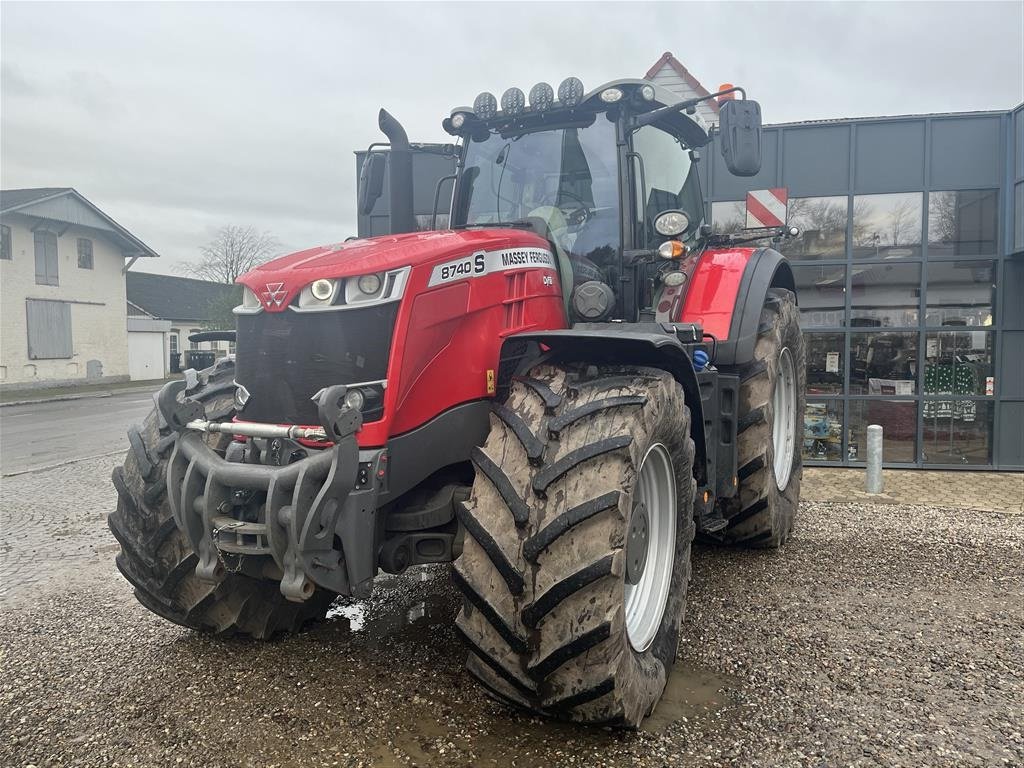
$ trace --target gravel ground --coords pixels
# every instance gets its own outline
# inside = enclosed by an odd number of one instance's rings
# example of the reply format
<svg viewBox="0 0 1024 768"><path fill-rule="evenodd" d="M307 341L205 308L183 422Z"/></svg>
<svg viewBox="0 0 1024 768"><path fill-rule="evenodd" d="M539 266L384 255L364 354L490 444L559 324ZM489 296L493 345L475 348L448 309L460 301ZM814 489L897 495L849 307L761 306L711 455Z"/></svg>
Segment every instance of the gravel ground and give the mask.
<svg viewBox="0 0 1024 768"><path fill-rule="evenodd" d="M102 512L115 501L107 479L115 459L103 459L4 480L0 492L0 558L8 565L0 598L0 765L409 766L817 766L1024 765L1024 516L921 507L804 503L793 540L780 554L695 548L694 579L679 663L662 704L638 734L579 728L511 714L482 696L461 669L464 654L451 627L457 603L443 569L425 569L384 582L371 601L335 605L330 620L309 634L269 644L213 640L158 620L137 604L111 564L114 548L102 531ZM33 565L42 576L10 581Z"/></svg>

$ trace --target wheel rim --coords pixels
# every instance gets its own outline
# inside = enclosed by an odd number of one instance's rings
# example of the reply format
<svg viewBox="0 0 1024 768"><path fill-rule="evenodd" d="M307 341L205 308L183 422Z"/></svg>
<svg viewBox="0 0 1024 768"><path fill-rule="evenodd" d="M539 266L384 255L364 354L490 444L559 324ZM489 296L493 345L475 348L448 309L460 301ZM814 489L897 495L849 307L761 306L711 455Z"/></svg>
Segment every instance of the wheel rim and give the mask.
<svg viewBox="0 0 1024 768"><path fill-rule="evenodd" d="M632 647L638 652L646 651L653 641L660 627L670 590L675 554L676 522L676 491L675 474L670 455L664 445L657 443L648 450L641 465L634 501L647 509L647 548L642 570L635 583L625 585L625 620L628 639Z"/></svg>
<svg viewBox="0 0 1024 768"><path fill-rule="evenodd" d="M773 423L774 472L776 484L779 490L785 489L788 485L792 469L796 440L796 407L797 397L795 367L792 353L787 346L780 351L777 377L773 397L774 416Z"/></svg>

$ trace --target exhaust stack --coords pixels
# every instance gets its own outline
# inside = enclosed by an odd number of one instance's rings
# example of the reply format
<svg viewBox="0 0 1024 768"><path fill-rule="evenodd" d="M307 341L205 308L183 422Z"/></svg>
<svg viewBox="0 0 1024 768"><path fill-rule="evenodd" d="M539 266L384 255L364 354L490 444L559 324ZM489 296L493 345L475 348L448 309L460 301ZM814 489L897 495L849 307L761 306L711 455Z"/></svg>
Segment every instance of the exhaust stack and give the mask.
<svg viewBox="0 0 1024 768"><path fill-rule="evenodd" d="M417 231L413 210L412 150L406 132L402 126L392 115L382 108L379 113L379 126L390 142L388 167L390 222L390 232L394 234Z"/></svg>

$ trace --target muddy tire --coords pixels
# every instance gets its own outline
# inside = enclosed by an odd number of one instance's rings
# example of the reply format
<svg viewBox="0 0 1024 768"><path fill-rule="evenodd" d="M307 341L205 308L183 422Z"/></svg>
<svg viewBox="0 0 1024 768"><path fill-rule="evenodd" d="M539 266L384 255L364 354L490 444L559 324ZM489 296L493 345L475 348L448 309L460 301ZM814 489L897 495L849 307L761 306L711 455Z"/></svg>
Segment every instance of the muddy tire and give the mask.
<svg viewBox="0 0 1024 768"><path fill-rule="evenodd" d="M689 578L695 489L692 473L694 446L690 434L690 414L681 388L669 374L653 369L538 367L513 384L508 401L494 406L488 439L473 455L476 478L470 498L458 511L466 533L463 552L452 574L465 599L456 623L469 648L467 669L493 698L512 706L564 720L636 727L660 699L676 655ZM649 550L642 542L645 521L650 543L663 542L661 550ZM661 600L636 597L651 585ZM646 499L652 506L646 515L636 502ZM653 551L644 567L638 560Z"/></svg>
<svg viewBox="0 0 1024 768"><path fill-rule="evenodd" d="M108 525L122 548L116 559L117 567L133 587L138 601L151 611L175 623L196 630L266 639L280 633L297 631L324 616L333 596L321 590L305 603L288 602L280 592L277 581L230 573L216 586L197 579L194 571L198 560L183 532L175 525L166 492L166 466L176 438L154 409L140 426L129 429L130 447L123 465L114 469L112 479L118 494L116 510L108 516ZM222 420L233 415L233 361L226 359L200 374L200 386L187 394L204 404L208 418Z"/></svg>
<svg viewBox="0 0 1024 768"><path fill-rule="evenodd" d="M802 473L802 441L805 398L805 346L799 323L799 313L792 291L774 288L769 290L761 315L753 361L738 368L740 379L738 426L738 496L727 503L725 514L729 522L723 536L726 542L756 547L773 548L783 545L791 534L799 498Z"/></svg>

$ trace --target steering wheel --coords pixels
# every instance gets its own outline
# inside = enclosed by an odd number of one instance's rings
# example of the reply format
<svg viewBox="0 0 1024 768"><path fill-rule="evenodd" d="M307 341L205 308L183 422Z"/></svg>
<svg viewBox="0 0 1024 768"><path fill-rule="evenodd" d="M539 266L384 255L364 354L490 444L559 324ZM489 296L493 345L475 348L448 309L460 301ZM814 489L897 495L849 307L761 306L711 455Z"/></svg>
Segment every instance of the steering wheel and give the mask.
<svg viewBox="0 0 1024 768"><path fill-rule="evenodd" d="M593 214L593 210L582 198L571 192L564 190L559 190L554 197L559 198L570 198L572 202L578 203L574 206L566 206L565 203L559 204L553 200L551 204L560 209L565 217L567 225L578 227L585 223Z"/></svg>

